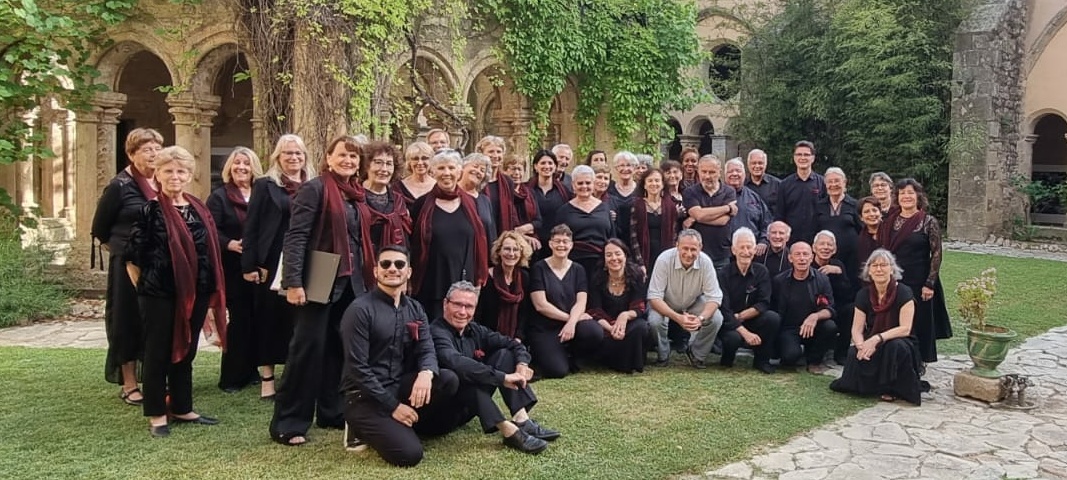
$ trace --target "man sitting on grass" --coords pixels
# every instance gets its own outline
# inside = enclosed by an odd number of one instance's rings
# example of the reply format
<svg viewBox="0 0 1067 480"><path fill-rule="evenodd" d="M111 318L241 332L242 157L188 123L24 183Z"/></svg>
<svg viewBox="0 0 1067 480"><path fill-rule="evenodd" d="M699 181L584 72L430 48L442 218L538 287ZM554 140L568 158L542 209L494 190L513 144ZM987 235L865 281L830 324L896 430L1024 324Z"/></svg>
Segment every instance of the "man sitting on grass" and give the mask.
<svg viewBox="0 0 1067 480"><path fill-rule="evenodd" d="M460 384L456 395L450 399L449 406L437 410L438 414L422 419L424 431L430 434L446 434L464 425L477 415L484 433L500 432L505 446L525 453L536 454L547 448L547 442L560 438L560 433L542 427L528 416L528 412L538 401L527 382L533 377L533 370L529 367L530 355L523 344L477 323L471 322L479 299L479 290L468 281L459 281L450 286L443 304L443 317L432 322L431 328L439 364L443 368L453 370L459 378ZM510 418L505 417L492 398L498 389L511 414Z"/></svg>
<svg viewBox="0 0 1067 480"><path fill-rule="evenodd" d="M782 273L774 279L773 291L775 310L781 315L781 324L778 342L782 366L795 366L802 356L806 357L807 368L810 373L819 374L825 372L823 357L832 346L837 334L837 327L832 318L834 314L834 299L831 284L826 275L811 267L813 256L812 248L808 243L801 241L790 246L789 257L792 269Z"/></svg>

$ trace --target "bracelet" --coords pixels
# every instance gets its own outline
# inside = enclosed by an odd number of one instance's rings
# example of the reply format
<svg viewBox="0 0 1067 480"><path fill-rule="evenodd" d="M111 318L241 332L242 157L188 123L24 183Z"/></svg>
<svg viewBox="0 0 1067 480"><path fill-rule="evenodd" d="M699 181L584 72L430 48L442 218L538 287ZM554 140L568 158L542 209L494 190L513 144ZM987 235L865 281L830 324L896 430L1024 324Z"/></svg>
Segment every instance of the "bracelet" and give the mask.
<svg viewBox="0 0 1067 480"><path fill-rule="evenodd" d="M879 344L884 343L884 338L880 332L877 336L879 339Z"/></svg>

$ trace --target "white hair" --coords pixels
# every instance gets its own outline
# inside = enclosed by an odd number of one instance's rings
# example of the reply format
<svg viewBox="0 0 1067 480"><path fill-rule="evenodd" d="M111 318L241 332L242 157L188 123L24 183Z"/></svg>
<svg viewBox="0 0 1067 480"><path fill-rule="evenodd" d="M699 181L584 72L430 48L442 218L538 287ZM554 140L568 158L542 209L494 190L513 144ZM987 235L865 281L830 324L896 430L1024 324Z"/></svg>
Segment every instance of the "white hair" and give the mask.
<svg viewBox="0 0 1067 480"><path fill-rule="evenodd" d="M636 154L635 157L638 164L642 164L651 167L654 161L653 155L643 154Z"/></svg>
<svg viewBox="0 0 1067 480"><path fill-rule="evenodd" d="M451 162L458 166L462 166L463 162L463 158L458 151L448 148L443 148L430 159L429 164L429 168L433 169L439 164L446 162Z"/></svg>
<svg viewBox="0 0 1067 480"><path fill-rule="evenodd" d="M576 178L582 175L588 175L594 178L596 174L592 167L585 165L578 165L572 170L571 175L572 179Z"/></svg>
<svg viewBox="0 0 1067 480"><path fill-rule="evenodd" d="M730 166L728 165L734 164L741 168L743 172L745 167L745 166L741 158L739 157L735 157L725 162L725 166Z"/></svg>
<svg viewBox="0 0 1067 480"><path fill-rule="evenodd" d="M613 158L613 164L617 165L621 160L628 161L636 166L637 162L637 159L634 153L624 150L615 154Z"/></svg>
<svg viewBox="0 0 1067 480"><path fill-rule="evenodd" d="M834 244L836 247L836 235L832 231L828 230L820 230L813 238L813 243L817 242L820 237L828 237Z"/></svg>
<svg viewBox="0 0 1067 480"><path fill-rule="evenodd" d="M824 177L828 176L831 174L835 174L840 175L843 179L847 181L847 177L842 169L838 167L830 167L824 172Z"/></svg>
<svg viewBox="0 0 1067 480"><path fill-rule="evenodd" d="M736 245L738 241L744 238L751 239L753 243L756 243L756 237L753 231L746 227L740 227L733 233L732 238L732 245Z"/></svg>
<svg viewBox="0 0 1067 480"><path fill-rule="evenodd" d="M755 156L760 156L764 158L765 160L767 159L767 155L766 154L763 150L759 149L752 149L748 154L746 159L750 160Z"/></svg>
<svg viewBox="0 0 1067 480"><path fill-rule="evenodd" d="M551 150L553 154L558 155L560 151L566 150L573 154L573 150L568 144L560 143L553 146Z"/></svg>
<svg viewBox="0 0 1067 480"><path fill-rule="evenodd" d="M791 227L788 223L778 220L780 221L775 221L770 223L767 228L767 233L769 236L771 227L775 226L776 224L780 224L784 226L785 226L787 235L791 235Z"/></svg>

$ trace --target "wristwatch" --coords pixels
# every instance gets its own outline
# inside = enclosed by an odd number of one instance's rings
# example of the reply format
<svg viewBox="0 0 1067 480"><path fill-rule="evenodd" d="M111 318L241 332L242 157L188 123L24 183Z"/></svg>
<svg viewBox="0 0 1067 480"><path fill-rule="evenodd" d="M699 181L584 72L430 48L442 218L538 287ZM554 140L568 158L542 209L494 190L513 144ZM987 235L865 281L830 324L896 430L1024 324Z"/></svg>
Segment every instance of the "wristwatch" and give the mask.
<svg viewBox="0 0 1067 480"><path fill-rule="evenodd" d="M704 322L705 318L706 317L700 316L697 317L701 325Z"/></svg>

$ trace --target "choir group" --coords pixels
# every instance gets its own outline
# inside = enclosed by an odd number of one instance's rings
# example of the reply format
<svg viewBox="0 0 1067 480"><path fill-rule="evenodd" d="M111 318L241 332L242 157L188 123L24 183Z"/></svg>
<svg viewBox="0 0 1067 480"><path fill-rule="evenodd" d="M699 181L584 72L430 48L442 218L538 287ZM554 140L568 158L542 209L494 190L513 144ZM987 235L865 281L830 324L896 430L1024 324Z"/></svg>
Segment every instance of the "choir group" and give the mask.
<svg viewBox="0 0 1067 480"><path fill-rule="evenodd" d="M261 398L275 404L269 429L272 440L288 446L304 444L313 421L321 428L345 429L348 449L374 448L389 463L414 466L423 456L417 435L442 435L478 417L485 432L500 431L506 446L536 454L561 435L528 417L536 399L527 381L562 377L593 365L625 373L643 372L650 352L655 366L668 366L671 353L683 354L691 366L703 370L715 356L721 368L733 367L740 348L753 350L752 367L764 373L800 366L820 374L829 358L845 368L831 389L919 404L924 365L937 359L935 340L951 336L940 280L941 238L938 220L928 213L923 187L911 178L896 182L880 171L869 178L870 196L857 200L847 193L847 174L837 167L814 172L815 145L796 142L790 174L772 176L766 154L759 150L727 161L689 149L655 166L651 156L593 150L573 169L574 151L564 143L535 153L529 161L506 155L505 141L492 135L481 139L469 156L452 149L447 131L435 130L400 152L391 144L346 135L332 140L316 166L299 135L281 135L265 165L250 148L235 147L222 169L222 185L203 202L187 191L197 163L182 147L166 147L158 131L140 128L130 132L124 149L131 162L103 190L91 232L110 253L106 316L109 346L105 372L126 404L142 406L153 436L169 436L171 423L217 424L218 420L193 410L191 375L200 334L224 347L218 387L230 393L258 383ZM499 389L511 416L500 411L491 398ZM274 368L286 365L276 387Z"/></svg>

